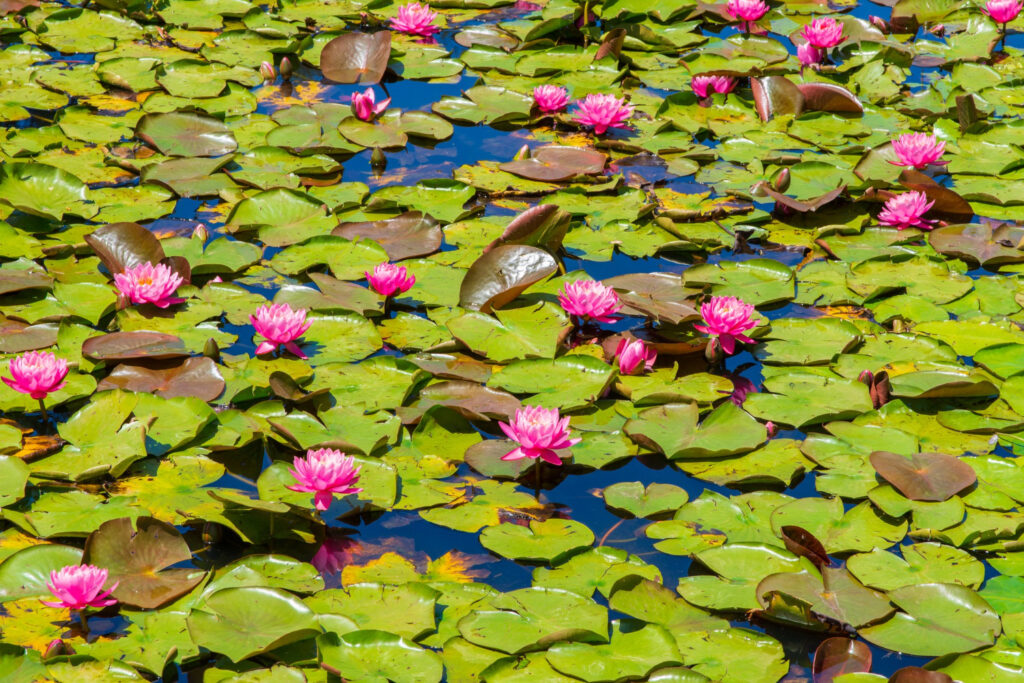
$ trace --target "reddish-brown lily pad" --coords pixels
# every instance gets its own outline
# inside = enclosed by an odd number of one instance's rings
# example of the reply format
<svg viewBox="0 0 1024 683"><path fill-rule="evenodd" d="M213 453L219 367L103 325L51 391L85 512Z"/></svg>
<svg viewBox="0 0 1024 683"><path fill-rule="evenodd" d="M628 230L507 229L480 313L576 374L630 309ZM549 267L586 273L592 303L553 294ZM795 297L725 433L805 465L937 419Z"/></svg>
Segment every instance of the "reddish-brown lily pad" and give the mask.
<svg viewBox="0 0 1024 683"><path fill-rule="evenodd" d="M19 353L51 347L57 343L59 325L55 323L44 323L33 325L27 325L22 321L0 319L0 353Z"/></svg>
<svg viewBox="0 0 1024 683"><path fill-rule="evenodd" d="M123 517L102 523L86 540L83 562L108 569L110 583L118 582L112 595L124 604L145 609L155 609L183 595L194 588L205 576L205 571L193 568L169 568L174 565L191 560L191 553L185 540L173 525L148 517L140 517L135 522L134 529L131 518Z"/></svg>
<svg viewBox="0 0 1024 683"><path fill-rule="evenodd" d="M192 357L182 361L174 360L149 363L144 365L139 363L123 363L115 367L111 374L102 380L97 387L98 391L117 388L136 392L153 393L166 399L181 396L192 396L208 402L218 397L224 391L225 383L215 363L208 357Z"/></svg>
<svg viewBox="0 0 1024 683"><path fill-rule="evenodd" d="M594 175L602 172L607 160L606 155L594 149L559 145L547 145L534 150L529 158L516 160L500 164L499 169L528 179L549 182L557 182L567 180L580 175Z"/></svg>
<svg viewBox="0 0 1024 683"><path fill-rule="evenodd" d="M189 355L183 341L175 335L151 331L129 331L112 333L88 339L82 344L82 354L92 359L109 361L114 360L161 359L177 358Z"/></svg>
<svg viewBox="0 0 1024 683"><path fill-rule="evenodd" d="M515 299L519 294L531 285L553 274L559 266L552 255L545 250L526 245L510 245L500 246L483 255L470 267L463 280L460 290L460 307L488 313Z"/></svg>
<svg viewBox="0 0 1024 683"><path fill-rule="evenodd" d="M342 223L330 233L352 240L362 237L375 241L386 251L390 260L394 261L432 254L440 248L443 238L443 234L435 219L418 211L411 211L389 219L375 221Z"/></svg>
<svg viewBox="0 0 1024 683"><path fill-rule="evenodd" d="M324 46L320 59L321 69L325 78L338 83L351 83L374 84L380 81L386 70L391 51L391 31L380 31L375 33L350 32L333 39Z"/></svg>
<svg viewBox="0 0 1024 683"><path fill-rule="evenodd" d="M884 451L876 451L871 454L870 461L875 470L906 497L912 500L939 502L944 501L975 483L977 479L975 471L967 464L952 456L939 453L919 453L907 456Z"/></svg>
<svg viewBox="0 0 1024 683"><path fill-rule="evenodd" d="M814 683L831 683L836 677L846 674L871 672L872 655L869 646L862 641L841 637L834 637L824 640L816 649L813 661L812 673Z"/></svg>

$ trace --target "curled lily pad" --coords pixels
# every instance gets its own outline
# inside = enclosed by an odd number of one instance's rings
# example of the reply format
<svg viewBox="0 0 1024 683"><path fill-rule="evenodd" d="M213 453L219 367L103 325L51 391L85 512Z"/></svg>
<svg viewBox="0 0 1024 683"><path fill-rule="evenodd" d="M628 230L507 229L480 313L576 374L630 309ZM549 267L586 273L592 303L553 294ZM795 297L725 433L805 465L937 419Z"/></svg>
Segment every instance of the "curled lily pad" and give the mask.
<svg viewBox="0 0 1024 683"><path fill-rule="evenodd" d="M374 84L379 82L383 76L390 57L392 40L390 31L380 31L373 33L365 33L354 31L334 38L324 46L320 56L320 66L325 77L339 83L351 83Z"/></svg>
<svg viewBox="0 0 1024 683"><path fill-rule="evenodd" d="M460 305L465 308L486 313L503 306L514 299L529 286L553 274L557 269L557 261L546 251L532 246L508 244L497 247L480 257L467 272L460 288Z"/></svg>
<svg viewBox="0 0 1024 683"><path fill-rule="evenodd" d="M116 366L110 374L99 383L97 390L103 390L117 388L142 393L151 393L164 398L191 396L207 401L215 399L224 391L225 383L215 363L207 357L191 357L183 360L172 359L166 360L149 360L144 363L135 363L124 362Z"/></svg>
<svg viewBox="0 0 1024 683"><path fill-rule="evenodd" d="M751 87L757 112L762 121L767 121L777 115L789 114L797 116L804 110L804 97L799 87L783 76L768 76L751 79Z"/></svg>
<svg viewBox="0 0 1024 683"><path fill-rule="evenodd" d="M864 642L848 638L835 637L824 640L815 651L813 662L813 673L815 683L830 683L838 676L850 673L870 672L871 668L872 656L870 649Z"/></svg>
<svg viewBox="0 0 1024 683"><path fill-rule="evenodd" d="M554 253L560 248L570 223L571 216L554 204L539 204L528 209L513 219L506 227L501 236L485 247L484 254L503 244L523 244L542 247Z"/></svg>
<svg viewBox="0 0 1024 683"><path fill-rule="evenodd" d="M959 459L949 455L938 453L919 453L906 456L884 451L876 451L870 455L871 464L879 473L909 499L914 500L941 502L977 482L977 475L972 467Z"/></svg>
<svg viewBox="0 0 1024 683"><path fill-rule="evenodd" d="M110 573L110 579L119 583L113 594L121 603L152 610L165 604L190 591L205 577L205 571L198 569L178 568L173 570L172 565L191 560L191 554L183 536L171 525L146 516L135 519L121 518L103 523L87 540L83 562L106 568Z"/></svg>
<svg viewBox="0 0 1024 683"><path fill-rule="evenodd" d="M804 109L810 111L822 111L861 114L863 113L863 105L850 91L838 85L829 83L802 83L797 86L804 99Z"/></svg>
<svg viewBox="0 0 1024 683"><path fill-rule="evenodd" d="M527 179L550 182L564 181L579 175L594 175L602 172L607 160L606 155L593 149L558 145L546 145L533 150L528 158L504 163L499 166L500 169Z"/></svg>
<svg viewBox="0 0 1024 683"><path fill-rule="evenodd" d="M111 273L118 273L143 263L156 263L164 259L164 251L159 241L150 231L138 224L125 222L106 225L85 236L86 241L100 258Z"/></svg>

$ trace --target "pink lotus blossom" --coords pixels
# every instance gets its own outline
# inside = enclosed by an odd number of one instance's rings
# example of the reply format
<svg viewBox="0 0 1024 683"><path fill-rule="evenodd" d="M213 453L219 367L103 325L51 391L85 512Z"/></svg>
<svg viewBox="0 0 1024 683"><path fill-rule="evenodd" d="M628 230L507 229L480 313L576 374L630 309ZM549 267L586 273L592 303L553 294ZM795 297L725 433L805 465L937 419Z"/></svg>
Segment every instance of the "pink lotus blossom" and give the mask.
<svg viewBox="0 0 1024 683"><path fill-rule="evenodd" d="M726 11L733 18L741 20L745 30L750 30L751 25L765 15L769 9L768 5L762 0L728 0Z"/></svg>
<svg viewBox="0 0 1024 683"><path fill-rule="evenodd" d="M987 14L996 22L1004 25L1014 20L1020 13L1024 7L1024 3L1019 0L987 0L983 11Z"/></svg>
<svg viewBox="0 0 1024 683"><path fill-rule="evenodd" d="M710 301L701 305L701 314L706 325L694 325L696 329L718 340L726 354L733 354L736 340L746 343L754 342L742 333L757 326L755 318L755 307L735 297L712 297Z"/></svg>
<svg viewBox="0 0 1024 683"><path fill-rule="evenodd" d="M534 100L539 110L543 113L553 113L563 110L569 102L569 98L567 89L563 87L552 85L542 85L534 88L533 93Z"/></svg>
<svg viewBox="0 0 1024 683"><path fill-rule="evenodd" d="M298 483L286 487L293 491L314 493L314 504L316 509L322 511L327 510L335 493L342 495L361 492L363 489L352 486L359 481L360 468L352 457L338 450L325 448L315 450L309 449L305 458L297 456L293 459L294 468L288 470Z"/></svg>
<svg viewBox="0 0 1024 683"><path fill-rule="evenodd" d="M820 49L829 49L843 42L844 38L843 32L844 28L842 23L831 17L821 17L804 26L801 32L809 44Z"/></svg>
<svg viewBox="0 0 1024 683"><path fill-rule="evenodd" d="M372 88L367 88L363 93L353 93L351 101L351 107L353 112L356 117L364 121L369 121L384 111L390 103L391 98L386 99L377 104L375 102L375 94Z"/></svg>
<svg viewBox="0 0 1024 683"><path fill-rule="evenodd" d="M809 43L801 43L797 48L797 56L802 65L809 66L820 64L824 59L825 54L823 50Z"/></svg>
<svg viewBox="0 0 1024 683"><path fill-rule="evenodd" d="M658 353L653 348L647 347L641 339L628 340L624 338L619 343L615 353L618 359L619 373L625 375L631 375L639 368L648 371L652 369Z"/></svg>
<svg viewBox="0 0 1024 683"><path fill-rule="evenodd" d="M312 323L306 321L307 310L303 309L293 310L287 302L278 304L266 304L259 307L254 314L250 315L250 320L257 333L264 337L266 341L260 343L254 351L258 355L271 352L281 345L298 357L303 359L308 358L294 342L308 330Z"/></svg>
<svg viewBox="0 0 1024 683"><path fill-rule="evenodd" d="M894 165L912 167L919 170L925 168L930 164L945 164L940 159L944 151L945 141L939 141L933 134L919 133L905 133L892 142L892 149L897 157L896 161L888 161Z"/></svg>
<svg viewBox="0 0 1024 683"><path fill-rule="evenodd" d="M404 266L384 262L375 266L372 272L363 272L371 288L382 296L389 297L397 293L401 294L409 290L416 281L414 276L408 273Z"/></svg>
<svg viewBox="0 0 1024 683"><path fill-rule="evenodd" d="M712 76L701 75L691 78L691 87L696 95L701 98L706 98L713 92L721 94L726 94L732 91L736 86L736 79L728 76L714 75Z"/></svg>
<svg viewBox="0 0 1024 683"><path fill-rule="evenodd" d="M55 597L57 601L40 601L46 606L79 611L90 607L103 608L117 603L116 599L107 597L118 586L117 581L109 590L103 591L103 587L108 578L108 570L91 565L69 565L57 570L51 571L47 587Z"/></svg>
<svg viewBox="0 0 1024 683"><path fill-rule="evenodd" d="M19 393L28 394L32 399L43 400L48 394L58 390L65 385L65 378L68 373L68 364L66 360L57 357L49 351L32 351L11 359L9 368L12 378L2 377L3 382Z"/></svg>
<svg viewBox="0 0 1024 683"><path fill-rule="evenodd" d="M561 465L562 461L554 451L572 447L581 439L569 439L569 417L560 417L558 408L548 409L538 406L529 406L518 410L510 423L499 423L500 427L509 438L517 442L519 446L502 457L501 460L516 460L524 458L535 459L539 458L553 465Z"/></svg>
<svg viewBox="0 0 1024 683"><path fill-rule="evenodd" d="M165 264L144 262L114 275L114 282L120 293L134 304L150 303L160 308L166 308L172 304L183 303L185 299L172 296L183 282L183 278Z"/></svg>
<svg viewBox="0 0 1024 683"><path fill-rule="evenodd" d="M610 128L626 128L625 122L633 115L633 107L624 100L618 98L612 94L591 94L576 102L578 109L574 120L580 125L593 128L594 133L599 135L604 133Z"/></svg>
<svg viewBox="0 0 1024 683"><path fill-rule="evenodd" d="M934 201L929 202L926 193L915 191L910 191L892 197L886 201L883 209L879 214L878 219L881 224L902 230L907 228L914 227L930 230L934 221L921 218L934 205Z"/></svg>
<svg viewBox="0 0 1024 683"><path fill-rule="evenodd" d="M432 11L426 3L422 5L415 1L399 7L397 17L390 19L390 27L399 32L413 35L430 36L441 30L432 23L438 14Z"/></svg>
<svg viewBox="0 0 1024 683"><path fill-rule="evenodd" d="M615 318L611 317L622 307L618 297L612 288L606 286L599 282L590 280L578 280L565 283L558 297L560 303L564 310L572 315L604 323L614 322Z"/></svg>

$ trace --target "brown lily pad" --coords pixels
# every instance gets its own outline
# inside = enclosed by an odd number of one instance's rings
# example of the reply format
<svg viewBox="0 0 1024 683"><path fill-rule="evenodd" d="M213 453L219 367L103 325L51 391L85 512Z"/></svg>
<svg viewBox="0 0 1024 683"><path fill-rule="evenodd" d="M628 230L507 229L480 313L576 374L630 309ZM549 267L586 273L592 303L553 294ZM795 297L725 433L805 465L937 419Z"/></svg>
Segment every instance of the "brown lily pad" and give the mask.
<svg viewBox="0 0 1024 683"><path fill-rule="evenodd" d="M111 274L118 273L143 263L157 263L165 258L164 250L156 236L138 223L123 222L109 224L100 228L85 236L85 240L107 268Z"/></svg>
<svg viewBox="0 0 1024 683"><path fill-rule="evenodd" d="M511 161L498 165L501 170L529 179L548 182L558 182L570 179L580 175L595 175L602 172L607 161L606 155L594 149L559 145L547 145L534 150L529 158Z"/></svg>
<svg viewBox="0 0 1024 683"><path fill-rule="evenodd" d="M47 289L51 287L53 283L53 279L48 275L44 273L36 271L5 269L7 270L0 270L0 295L31 289Z"/></svg>
<svg viewBox="0 0 1024 683"><path fill-rule="evenodd" d="M452 408L470 420L509 419L521 405L520 401L510 393L467 381L451 380L433 384L421 390L419 399L414 405L399 409L399 416L407 423L415 422L431 407L440 405Z"/></svg>
<svg viewBox="0 0 1024 683"><path fill-rule="evenodd" d="M804 109L804 96L798 86L782 76L768 76L761 78L752 78L750 82L756 110L762 121L767 121L776 115L792 114L797 117Z"/></svg>
<svg viewBox="0 0 1024 683"><path fill-rule="evenodd" d="M497 247L480 257L467 271L460 288L460 307L488 313L511 301L527 288L554 273L558 267L556 260L548 251L533 246L508 244Z"/></svg>
<svg viewBox="0 0 1024 683"><path fill-rule="evenodd" d="M672 273L658 272L660 273L641 273L618 276L604 280L604 284L615 289L623 306L622 314L654 317L657 321L678 324L687 320L694 320L700 317L699 311L687 297L680 276Z"/></svg>
<svg viewBox="0 0 1024 683"><path fill-rule="evenodd" d="M969 203L954 191L941 185L925 174L913 169L906 169L901 172L899 180L907 189L922 192L934 203L927 216L960 223L969 221L975 213Z"/></svg>
<svg viewBox="0 0 1024 683"><path fill-rule="evenodd" d="M176 360L160 361L145 364L137 363L123 363L116 366L112 372L98 384L97 391L117 388L137 392L153 393L164 398L171 398L181 396L192 396L208 402L218 397L224 391L225 383L215 363L209 357L188 357L185 361Z"/></svg>
<svg viewBox="0 0 1024 683"><path fill-rule="evenodd" d="M908 456L877 450L870 455L870 462L880 476L890 483L906 497L912 500L942 502L975 483L977 479L975 471L967 464L952 456L939 453L919 453Z"/></svg>
<svg viewBox="0 0 1024 683"><path fill-rule="evenodd" d="M571 215L556 205L548 204L541 204L532 207L515 217L506 227L503 234L486 247L483 254L503 244L525 244L545 248L555 253L561 246L571 221Z"/></svg>
<svg viewBox="0 0 1024 683"><path fill-rule="evenodd" d="M935 250L943 254L978 263L986 267L1012 263L1024 262L1024 251L1016 246L1011 226L1001 226L994 229L990 226L981 224L948 225L934 230L928 235L928 241Z"/></svg>
<svg viewBox="0 0 1024 683"><path fill-rule="evenodd" d="M833 637L825 640L819 645L814 654L812 673L814 683L831 683L836 677L846 674L871 672L872 655L869 646L862 641L841 637Z"/></svg>
<svg viewBox="0 0 1024 683"><path fill-rule="evenodd" d="M145 609L155 609L183 595L194 588L205 577L206 571L193 568L169 568L174 565L191 560L192 554L184 538L172 525L149 517L139 517L133 524L130 518L124 517L105 522L87 538L82 562L106 568L109 572L109 582L118 584L112 595L124 604Z"/></svg>
<svg viewBox="0 0 1024 683"><path fill-rule="evenodd" d="M812 533L801 527L793 525L787 525L780 528L782 539L787 549L795 554L808 558L819 570L823 567L831 565L831 561L822 543Z"/></svg>
<svg viewBox="0 0 1024 683"><path fill-rule="evenodd" d="M88 339L82 344L82 354L94 360L116 361L125 360L181 358L189 355L183 341L175 335L151 331L130 331L112 333Z"/></svg>
<svg viewBox="0 0 1024 683"><path fill-rule="evenodd" d="M19 353L51 347L57 343L59 325L55 323L44 323L33 325L28 325L23 322L14 320L0 320L0 353Z"/></svg>
<svg viewBox="0 0 1024 683"><path fill-rule="evenodd" d="M386 70L391 51L391 31L381 31L374 33L350 32L333 39L324 46L320 59L321 69L325 78L338 83L350 83L373 84L380 82Z"/></svg>
<svg viewBox="0 0 1024 683"><path fill-rule="evenodd" d="M362 237L375 241L386 251L390 260L394 261L432 254L440 248L443 238L443 234L436 220L430 216L418 211L411 211L389 219L374 221L341 223L330 234L352 240Z"/></svg>
<svg viewBox="0 0 1024 683"><path fill-rule="evenodd" d="M804 99L804 111L818 111L859 114L863 114L863 106L856 96L848 90L838 85L826 83L804 83L797 86Z"/></svg>

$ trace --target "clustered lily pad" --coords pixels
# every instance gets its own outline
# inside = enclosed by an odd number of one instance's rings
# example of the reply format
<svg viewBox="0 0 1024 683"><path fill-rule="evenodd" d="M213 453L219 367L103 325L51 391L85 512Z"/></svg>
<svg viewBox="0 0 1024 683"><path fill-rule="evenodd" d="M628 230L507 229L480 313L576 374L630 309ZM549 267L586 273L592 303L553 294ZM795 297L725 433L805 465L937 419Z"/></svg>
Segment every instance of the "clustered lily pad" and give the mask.
<svg viewBox="0 0 1024 683"><path fill-rule="evenodd" d="M1008 681L1024 679L1024 228L1020 7L1004 0L975 4L905 0L865 3L441 0L421 5L353 0L101 0L76 6L54 0L0 0L0 599L0 680L395 681L399 683L699 681ZM73 574L85 597L60 590Z"/></svg>

